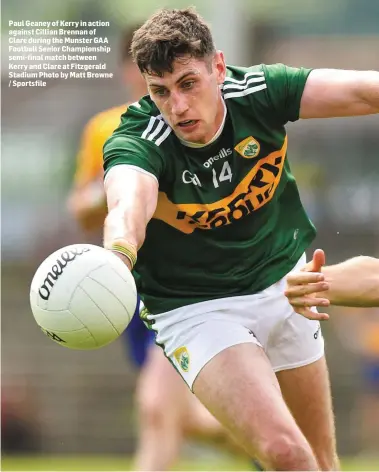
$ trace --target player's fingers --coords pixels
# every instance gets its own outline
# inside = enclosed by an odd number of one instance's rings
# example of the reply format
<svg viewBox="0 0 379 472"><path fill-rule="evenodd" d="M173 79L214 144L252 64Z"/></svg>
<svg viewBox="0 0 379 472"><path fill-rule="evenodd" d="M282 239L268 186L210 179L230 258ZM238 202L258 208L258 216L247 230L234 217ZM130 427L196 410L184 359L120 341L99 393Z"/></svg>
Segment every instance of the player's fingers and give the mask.
<svg viewBox="0 0 379 472"><path fill-rule="evenodd" d="M290 303L293 307L314 307L312 306L319 307L326 307L330 305L330 301L327 299L323 298L309 297L306 296L302 297L290 297L288 298Z"/></svg>
<svg viewBox="0 0 379 472"><path fill-rule="evenodd" d="M325 266L325 253L322 249L318 249L314 252L312 261L313 263L313 271L316 272L321 272L321 269L324 264Z"/></svg>
<svg viewBox="0 0 379 472"><path fill-rule="evenodd" d="M288 286L289 285L297 285L313 283L324 281L325 277L324 274L317 272L294 272L290 274L286 278Z"/></svg>
<svg viewBox="0 0 379 472"><path fill-rule="evenodd" d="M320 313L316 311L314 311L309 308L305 308L297 307L298 308L294 308L295 312L311 320L317 320L321 321L328 320L330 316L326 313Z"/></svg>
<svg viewBox="0 0 379 472"><path fill-rule="evenodd" d="M288 297L296 297L310 294L315 293L323 292L329 290L330 287L328 283L322 282L315 283L311 283L300 285L289 285L284 293Z"/></svg>

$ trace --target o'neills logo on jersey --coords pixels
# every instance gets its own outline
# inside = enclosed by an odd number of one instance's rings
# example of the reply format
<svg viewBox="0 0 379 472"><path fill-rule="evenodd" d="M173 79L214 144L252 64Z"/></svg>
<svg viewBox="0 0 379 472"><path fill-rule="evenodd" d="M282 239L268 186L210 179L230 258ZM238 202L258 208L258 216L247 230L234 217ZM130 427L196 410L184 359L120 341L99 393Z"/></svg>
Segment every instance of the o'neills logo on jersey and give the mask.
<svg viewBox="0 0 379 472"><path fill-rule="evenodd" d="M232 149L228 148L227 149L223 148L219 151L219 153L214 156L209 158L208 160L203 163L203 166L207 168L211 167L215 161L222 159L232 154L233 153Z"/></svg>
<svg viewBox="0 0 379 472"><path fill-rule="evenodd" d="M250 136L249 137L245 139L236 145L234 149L241 155L245 158L254 158L259 155L260 149L260 144L254 137Z"/></svg>
<svg viewBox="0 0 379 472"><path fill-rule="evenodd" d="M215 202L207 204L201 203L172 203L164 192L159 192L157 207L153 217L165 222L183 233L190 234L196 229L208 230L231 224L249 215L269 202L273 197L280 181L284 165L287 148L287 138L285 138L282 148L258 160L255 164L239 183L231 194Z"/></svg>

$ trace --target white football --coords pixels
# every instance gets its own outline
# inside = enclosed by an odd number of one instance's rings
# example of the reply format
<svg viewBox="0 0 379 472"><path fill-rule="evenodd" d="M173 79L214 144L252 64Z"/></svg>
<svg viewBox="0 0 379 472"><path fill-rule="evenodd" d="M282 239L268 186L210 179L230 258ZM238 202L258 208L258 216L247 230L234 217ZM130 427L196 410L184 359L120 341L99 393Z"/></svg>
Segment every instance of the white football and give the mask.
<svg viewBox="0 0 379 472"><path fill-rule="evenodd" d="M30 298L31 307L35 320L44 333L62 346L75 349L95 349L103 346L118 338L128 325L135 311L137 302L137 292L134 279L128 268L115 254L101 247L89 244L75 244L63 248L50 255L39 267L31 283Z"/></svg>

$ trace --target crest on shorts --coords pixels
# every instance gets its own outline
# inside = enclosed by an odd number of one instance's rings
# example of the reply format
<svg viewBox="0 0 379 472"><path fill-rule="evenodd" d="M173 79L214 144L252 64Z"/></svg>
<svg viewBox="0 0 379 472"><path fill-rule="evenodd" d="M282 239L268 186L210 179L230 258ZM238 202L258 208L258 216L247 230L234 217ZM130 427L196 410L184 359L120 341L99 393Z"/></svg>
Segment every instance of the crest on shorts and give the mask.
<svg viewBox="0 0 379 472"><path fill-rule="evenodd" d="M188 373L190 361L190 357L188 351L186 347L180 347L174 351L174 357L183 371Z"/></svg>
<svg viewBox="0 0 379 472"><path fill-rule="evenodd" d="M236 145L234 149L241 155L245 158L254 158L259 154L260 150L260 145L258 141L253 137L249 136L242 141Z"/></svg>

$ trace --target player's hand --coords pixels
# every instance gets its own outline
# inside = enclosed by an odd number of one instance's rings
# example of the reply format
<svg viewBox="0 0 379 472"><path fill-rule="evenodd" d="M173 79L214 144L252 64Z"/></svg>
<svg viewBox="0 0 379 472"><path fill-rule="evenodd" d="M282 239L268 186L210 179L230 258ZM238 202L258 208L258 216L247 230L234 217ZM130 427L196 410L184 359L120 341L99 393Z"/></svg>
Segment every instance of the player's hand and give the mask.
<svg viewBox="0 0 379 472"><path fill-rule="evenodd" d="M294 272L287 276L287 287L285 294L294 309L294 311L309 319L318 320L329 320L329 315L325 313L321 313L311 310L311 307L326 307L330 305L330 301L327 297L327 292L329 289L329 285L325 280L324 274L321 272L323 264L325 266L325 254L323 250L319 249L314 252L312 260L308 263L298 272Z"/></svg>

